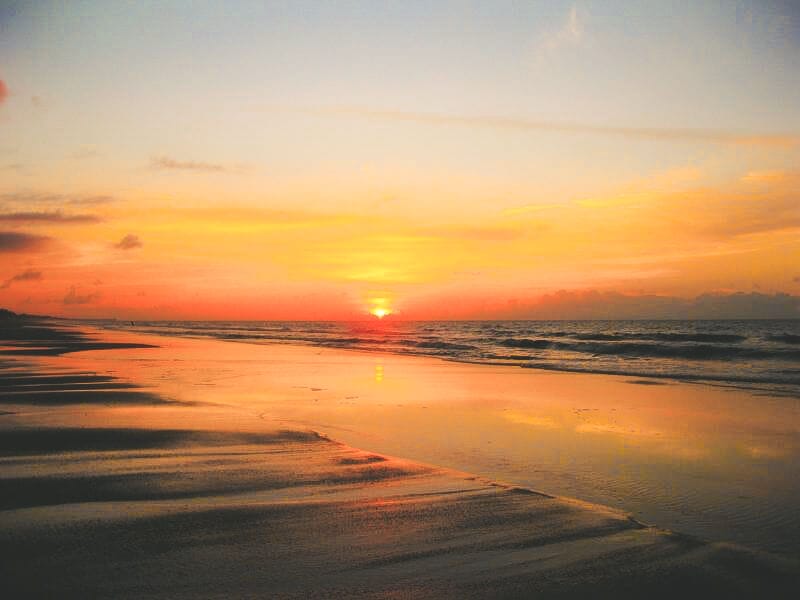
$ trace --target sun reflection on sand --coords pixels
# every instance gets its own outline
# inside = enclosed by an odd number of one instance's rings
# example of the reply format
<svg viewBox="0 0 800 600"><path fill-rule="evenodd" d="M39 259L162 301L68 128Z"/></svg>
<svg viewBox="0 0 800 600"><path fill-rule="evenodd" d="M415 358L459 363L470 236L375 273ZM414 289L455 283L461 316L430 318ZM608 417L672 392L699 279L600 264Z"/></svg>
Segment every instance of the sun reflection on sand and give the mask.
<svg viewBox="0 0 800 600"><path fill-rule="evenodd" d="M502 416L506 419L514 423L549 429L554 429L563 428L563 425L558 424L554 419L547 417L543 417L518 411L509 411L503 413Z"/></svg>

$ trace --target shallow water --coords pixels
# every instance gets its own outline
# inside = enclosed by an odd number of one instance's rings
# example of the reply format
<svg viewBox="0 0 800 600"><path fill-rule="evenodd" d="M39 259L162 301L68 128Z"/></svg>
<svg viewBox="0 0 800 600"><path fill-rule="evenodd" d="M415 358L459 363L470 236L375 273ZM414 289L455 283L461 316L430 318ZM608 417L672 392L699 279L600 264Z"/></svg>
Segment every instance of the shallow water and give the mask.
<svg viewBox="0 0 800 600"><path fill-rule="evenodd" d="M375 319L371 321L351 323L325 322L248 322L156 321L150 322L98 321L103 327L173 335L200 336L260 343L300 343L328 347L341 347L368 351L433 356L468 362L514 365L554 370L612 374L710 382L800 396L800 320L643 321L453 321L413 322Z"/></svg>
<svg viewBox="0 0 800 600"><path fill-rule="evenodd" d="M140 426L257 431L267 423L310 428L355 447L452 468L552 493L621 508L643 521L715 541L731 541L772 552L800 557L800 414L800 406L795 398L756 395L748 391L651 379L567 373L445 361L383 353L284 345L231 344L212 340L129 335L132 340L155 342L163 347L82 352L41 361L144 383L146 390L175 401L158 407L118 406L93 410L89 425L123 427ZM65 422L76 409L44 411L38 419ZM75 418L86 425L86 415L74 413Z"/></svg>

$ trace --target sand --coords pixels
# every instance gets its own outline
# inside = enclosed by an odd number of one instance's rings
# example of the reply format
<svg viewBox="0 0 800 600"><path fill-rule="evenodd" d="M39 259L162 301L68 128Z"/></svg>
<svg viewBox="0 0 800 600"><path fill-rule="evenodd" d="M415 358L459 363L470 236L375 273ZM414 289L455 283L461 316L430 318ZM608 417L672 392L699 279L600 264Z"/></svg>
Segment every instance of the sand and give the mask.
<svg viewBox="0 0 800 600"><path fill-rule="evenodd" d="M374 450L392 445L403 436L382 437L372 421L360 423L349 437L374 443L355 448L343 427L370 394L357 376L348 387L364 392L365 399L345 396L322 411L326 390L316 386L323 369L314 359L316 349L275 346L249 350L247 344L163 339L160 349L144 338L28 324L4 328L0 361L0 573L5 597L222 598L332 598L673 597L678 594L709 597L790 597L800 580L797 560L726 543L714 543L641 524L622 511L546 493L487 477ZM308 386L300 388L269 370L255 357L247 372L256 379L242 383L241 365L226 364L241 352L257 357L263 352L295 366L304 361ZM349 378L347 365L363 360L338 351L333 361L341 377ZM191 353L202 351L207 358L210 345L216 372ZM318 420L338 414L339 423L325 432ZM392 381L376 370L371 379L377 386ZM406 393L401 387L382 399L395 401ZM421 401L434 409L435 391ZM170 367L166 355L185 364Z"/></svg>

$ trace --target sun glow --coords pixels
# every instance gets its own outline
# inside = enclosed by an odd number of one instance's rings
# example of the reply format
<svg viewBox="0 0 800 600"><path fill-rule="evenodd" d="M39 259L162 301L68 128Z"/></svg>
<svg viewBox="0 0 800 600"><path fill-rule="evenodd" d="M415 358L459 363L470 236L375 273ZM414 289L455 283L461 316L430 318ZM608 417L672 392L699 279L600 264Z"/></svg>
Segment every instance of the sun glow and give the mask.
<svg viewBox="0 0 800 600"><path fill-rule="evenodd" d="M374 317L381 319L394 313L392 306L392 295L384 291L385 292L372 291L367 297L365 302L368 307L368 313Z"/></svg>

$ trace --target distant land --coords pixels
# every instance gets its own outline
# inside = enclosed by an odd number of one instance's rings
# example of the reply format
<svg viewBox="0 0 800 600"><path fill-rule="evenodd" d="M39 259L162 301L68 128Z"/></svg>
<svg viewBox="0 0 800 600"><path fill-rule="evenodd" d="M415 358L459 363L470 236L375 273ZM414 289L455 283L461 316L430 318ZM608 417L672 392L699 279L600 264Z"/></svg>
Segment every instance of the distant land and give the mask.
<svg viewBox="0 0 800 600"><path fill-rule="evenodd" d="M7 320L13 320L27 318L54 318L47 315L38 315L23 313L16 313L8 309L0 308L0 321Z"/></svg>

